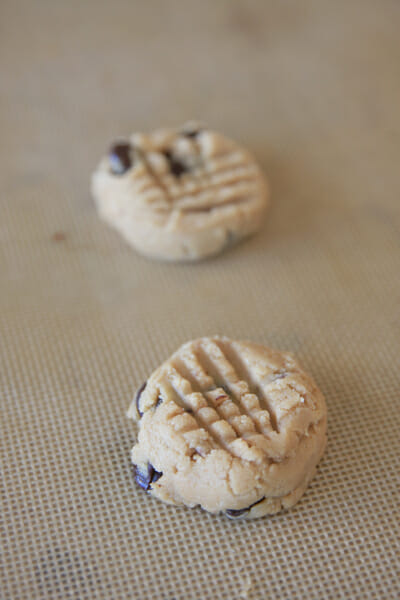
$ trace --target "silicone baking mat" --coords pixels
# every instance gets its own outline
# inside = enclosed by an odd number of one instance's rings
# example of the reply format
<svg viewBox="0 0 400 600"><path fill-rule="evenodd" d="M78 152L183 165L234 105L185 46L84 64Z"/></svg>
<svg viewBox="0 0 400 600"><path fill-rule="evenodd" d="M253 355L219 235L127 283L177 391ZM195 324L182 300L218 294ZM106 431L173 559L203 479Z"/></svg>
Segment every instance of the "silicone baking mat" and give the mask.
<svg viewBox="0 0 400 600"><path fill-rule="evenodd" d="M60 599L216 600L249 599L397 599L400 595L399 550L400 306L400 4L395 1L280 2L234 1L71 2L2 0L0 8L0 245L1 290L0 381L1 438L0 597L5 600ZM292 511L252 522L233 522L200 511L167 506L146 496L133 482L129 454L137 432L125 414L134 391L160 362L187 339L214 333L252 340L295 352L325 393L329 412L329 445L315 479L301 502ZM215 259L193 265L161 264L141 258L97 218L89 192L90 173L113 137L162 125L178 125L189 118L200 119L250 147L270 178L273 203L262 233Z"/></svg>

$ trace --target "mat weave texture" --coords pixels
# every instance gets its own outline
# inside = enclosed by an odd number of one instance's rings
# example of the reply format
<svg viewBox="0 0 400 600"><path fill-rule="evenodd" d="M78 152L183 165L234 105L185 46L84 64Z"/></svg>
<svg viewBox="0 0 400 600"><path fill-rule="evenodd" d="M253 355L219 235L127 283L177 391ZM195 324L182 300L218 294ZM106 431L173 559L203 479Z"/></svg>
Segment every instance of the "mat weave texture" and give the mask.
<svg viewBox="0 0 400 600"><path fill-rule="evenodd" d="M0 600L153 600L398 599L400 595L400 318L400 5L396 0L275 2L255 1L125 1L71 2L2 0L0 10ZM137 432L125 414L134 391L159 363L187 339L214 334L251 340L294 352L315 378L327 399L329 444L315 478L303 499L291 511L252 522L234 522L194 509L174 508L146 496L133 482L129 453ZM169 265L142 259L97 217L89 193L89 174L114 136L198 118L248 146L270 177L273 203L262 233L215 259L194 265Z"/></svg>

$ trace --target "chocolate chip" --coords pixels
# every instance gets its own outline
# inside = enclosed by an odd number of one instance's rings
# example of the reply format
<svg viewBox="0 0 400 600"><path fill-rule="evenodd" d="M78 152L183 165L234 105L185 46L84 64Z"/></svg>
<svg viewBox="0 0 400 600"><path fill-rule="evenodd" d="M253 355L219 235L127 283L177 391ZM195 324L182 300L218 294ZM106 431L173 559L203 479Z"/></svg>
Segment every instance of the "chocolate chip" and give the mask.
<svg viewBox="0 0 400 600"><path fill-rule="evenodd" d="M142 384L142 385L139 389L136 394L135 400L137 411L140 417L142 417L144 413L140 410L139 405L141 395L145 388L147 384L147 381Z"/></svg>
<svg viewBox="0 0 400 600"><path fill-rule="evenodd" d="M189 130L184 130L182 133L183 136L190 138L196 138L198 134L199 134L201 130L197 129L187 129Z"/></svg>
<svg viewBox="0 0 400 600"><path fill-rule="evenodd" d="M164 155L167 159L169 163L170 169L174 176L179 178L182 174L188 171L188 169L180 160L173 156L171 152L169 151L164 151Z"/></svg>
<svg viewBox="0 0 400 600"><path fill-rule="evenodd" d="M112 173L119 175L124 174L133 165L132 156L132 149L131 145L127 142L119 142L112 145L109 152L109 161Z"/></svg>
<svg viewBox="0 0 400 600"><path fill-rule="evenodd" d="M246 513L249 511L249 508L243 508L245 509L240 509L236 510L232 509L229 509L225 511L226 516L232 519L240 518Z"/></svg>
<svg viewBox="0 0 400 600"><path fill-rule="evenodd" d="M149 462L145 470L141 471L138 466L134 465L134 469L135 479L136 483L143 489L147 492L150 488L152 483L154 483L162 476L162 472L157 472Z"/></svg>
<svg viewBox="0 0 400 600"><path fill-rule="evenodd" d="M243 517L247 513L248 513L251 508L260 503L266 498L262 496L262 498L249 506L245 508L241 509L226 509L225 514L228 518L233 519L239 519Z"/></svg>
<svg viewBox="0 0 400 600"><path fill-rule="evenodd" d="M163 473L157 471L153 468L154 473L152 478L151 483L155 483L161 477Z"/></svg>

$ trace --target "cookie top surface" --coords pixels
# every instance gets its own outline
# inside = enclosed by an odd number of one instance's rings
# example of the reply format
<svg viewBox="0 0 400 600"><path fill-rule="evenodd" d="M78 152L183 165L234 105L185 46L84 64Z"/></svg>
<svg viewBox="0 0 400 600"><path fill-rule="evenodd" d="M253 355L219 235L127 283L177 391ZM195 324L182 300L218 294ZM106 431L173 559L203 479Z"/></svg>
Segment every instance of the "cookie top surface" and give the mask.
<svg viewBox="0 0 400 600"><path fill-rule="evenodd" d="M216 132L193 124L188 124L179 129L160 129L149 134L135 133L129 139L118 141L112 145L107 156L103 158L92 179L92 190L101 216L119 230L131 244L144 254L157 258L173 260L194 260L217 253L225 247L259 229L267 206L267 185L264 175L250 153L238 144Z"/></svg>
<svg viewBox="0 0 400 600"><path fill-rule="evenodd" d="M274 512L294 504L304 491L324 450L326 439L326 409L323 396L310 376L306 374L290 354L276 351L253 343L232 341L223 336L195 340L184 345L154 372L138 393L129 410L129 416L139 421L138 442L131 451L139 485L166 502L191 506L199 505L211 512L224 511L230 517L252 517Z"/></svg>

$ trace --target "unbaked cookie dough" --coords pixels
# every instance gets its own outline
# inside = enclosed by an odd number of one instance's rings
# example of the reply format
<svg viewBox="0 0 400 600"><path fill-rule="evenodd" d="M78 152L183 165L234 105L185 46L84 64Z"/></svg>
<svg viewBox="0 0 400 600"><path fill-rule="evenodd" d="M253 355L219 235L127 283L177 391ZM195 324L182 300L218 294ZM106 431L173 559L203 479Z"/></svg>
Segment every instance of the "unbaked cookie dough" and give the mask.
<svg viewBox="0 0 400 600"><path fill-rule="evenodd" d="M120 140L111 147L108 155L102 159L92 178L92 191L100 216L119 231L127 241L141 253L152 258L176 261L198 260L216 254L237 241L255 232L260 228L267 206L268 193L266 179L251 154L239 145L218 133L193 124L188 124L179 129L161 129L149 134L135 133L127 140Z"/></svg>
<svg viewBox="0 0 400 600"><path fill-rule="evenodd" d="M138 392L127 415L139 422L138 440L132 451L136 482L146 491L167 503L192 507L198 505L212 513L224 512L227 517L249 519L271 514L292 506L299 500L313 476L325 448L327 418L324 397L311 377L305 373L292 355L249 342L233 341L225 337L203 337L186 343L155 371Z"/></svg>

